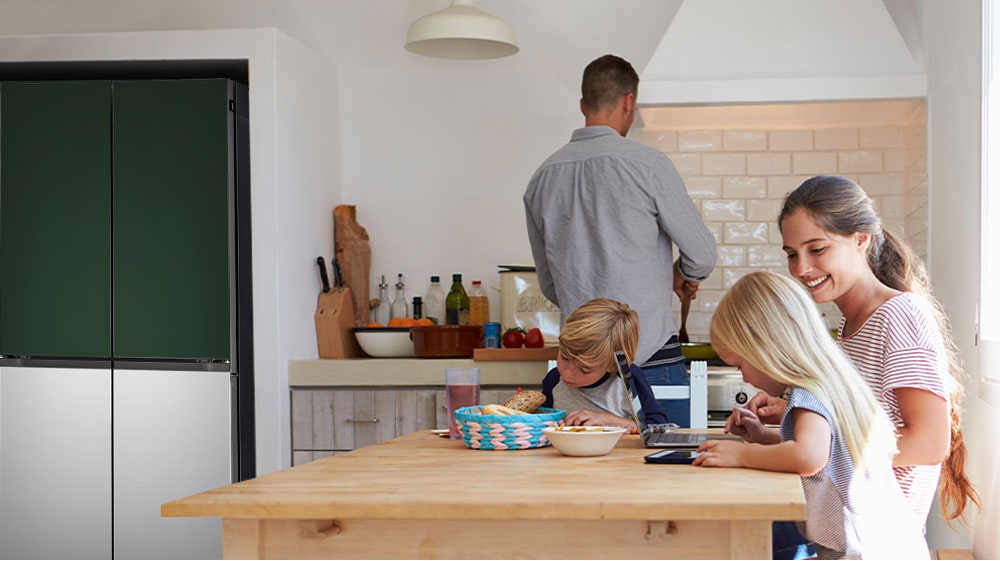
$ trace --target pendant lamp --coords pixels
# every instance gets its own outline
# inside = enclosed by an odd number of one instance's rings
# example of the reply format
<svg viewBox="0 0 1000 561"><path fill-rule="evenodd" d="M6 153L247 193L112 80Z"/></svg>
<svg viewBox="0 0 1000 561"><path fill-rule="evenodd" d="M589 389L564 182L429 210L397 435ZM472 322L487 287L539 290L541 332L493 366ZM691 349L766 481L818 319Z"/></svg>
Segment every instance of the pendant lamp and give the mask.
<svg viewBox="0 0 1000 561"><path fill-rule="evenodd" d="M414 53L433 57L457 59L485 59L498 58L515 54L519 49L514 32L510 25L501 19L477 9L471 0L453 0L449 7L422 17L413 22L408 31L405 48Z"/></svg>

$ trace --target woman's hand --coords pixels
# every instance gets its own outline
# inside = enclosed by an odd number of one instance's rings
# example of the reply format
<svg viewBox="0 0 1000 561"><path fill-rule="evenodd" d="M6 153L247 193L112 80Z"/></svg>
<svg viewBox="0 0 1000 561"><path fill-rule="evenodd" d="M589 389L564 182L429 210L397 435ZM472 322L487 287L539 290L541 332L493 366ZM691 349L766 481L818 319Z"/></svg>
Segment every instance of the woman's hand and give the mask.
<svg viewBox="0 0 1000 561"><path fill-rule="evenodd" d="M633 421L607 412L587 409L578 409L568 412L563 422L565 426L619 426L631 430L637 430Z"/></svg>
<svg viewBox="0 0 1000 561"><path fill-rule="evenodd" d="M739 436L746 442L769 444L773 444L773 431L767 429L757 416L749 410L744 408L734 407L726 422L725 432Z"/></svg>
<svg viewBox="0 0 1000 561"><path fill-rule="evenodd" d="M764 392L759 392L747 403L745 408L763 423L770 424L779 424L784 414L787 407L787 402L780 398L772 396Z"/></svg>

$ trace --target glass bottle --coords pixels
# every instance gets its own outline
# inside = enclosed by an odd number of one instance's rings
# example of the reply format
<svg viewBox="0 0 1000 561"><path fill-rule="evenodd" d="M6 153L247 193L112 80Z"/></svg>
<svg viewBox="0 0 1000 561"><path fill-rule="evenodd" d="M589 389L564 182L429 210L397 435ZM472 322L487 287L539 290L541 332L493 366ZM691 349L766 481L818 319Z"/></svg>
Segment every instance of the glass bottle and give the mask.
<svg viewBox="0 0 1000 561"><path fill-rule="evenodd" d="M446 320L448 325L469 325L469 298L462 283L462 274L453 274L453 282L446 298Z"/></svg>
<svg viewBox="0 0 1000 561"><path fill-rule="evenodd" d="M375 316L374 321L383 325L386 326L391 318L391 306L387 294L387 290L388 286L385 280L385 276L381 274L381 281L379 285L379 303L375 310Z"/></svg>
<svg viewBox="0 0 1000 561"><path fill-rule="evenodd" d="M412 300L412 318L416 320L423 318L423 308L422 297L418 296L414 296Z"/></svg>
<svg viewBox="0 0 1000 561"><path fill-rule="evenodd" d="M424 297L424 317L428 318L438 325L444 325L446 320L445 307L446 294L440 284L440 277L433 274L430 278L430 285Z"/></svg>
<svg viewBox="0 0 1000 561"><path fill-rule="evenodd" d="M402 273L399 273L396 285L395 297L392 304L391 311L391 318L404 318L408 317L408 305L405 296L405 290L404 277Z"/></svg>
<svg viewBox="0 0 1000 561"><path fill-rule="evenodd" d="M473 280L471 289L468 295L469 301L469 325L483 325L489 321L489 302L487 294L482 285L480 280Z"/></svg>

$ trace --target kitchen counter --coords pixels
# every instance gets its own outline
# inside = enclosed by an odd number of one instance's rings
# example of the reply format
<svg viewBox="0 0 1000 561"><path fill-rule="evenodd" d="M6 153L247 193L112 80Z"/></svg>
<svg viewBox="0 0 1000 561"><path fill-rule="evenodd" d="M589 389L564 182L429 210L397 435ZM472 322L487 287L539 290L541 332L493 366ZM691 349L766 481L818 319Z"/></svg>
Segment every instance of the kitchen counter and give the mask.
<svg viewBox="0 0 1000 561"><path fill-rule="evenodd" d="M224 558L481 558L659 558L771 558L771 521L803 519L805 501L798 475L751 470L643 464L643 456L649 453L637 436L625 435L608 456L566 458L550 447L513 451L470 450L462 442L440 438L426 430L163 504L162 517L222 517Z"/></svg>
<svg viewBox="0 0 1000 561"><path fill-rule="evenodd" d="M450 358L440 359L418 358L397 358L385 359L366 358L362 359L318 359L289 361L288 384L293 387L316 387L333 386L356 387L383 386L444 386L444 369L476 367L480 369L482 386L538 386L548 371L548 361L542 360L508 361L478 361L471 358Z"/></svg>

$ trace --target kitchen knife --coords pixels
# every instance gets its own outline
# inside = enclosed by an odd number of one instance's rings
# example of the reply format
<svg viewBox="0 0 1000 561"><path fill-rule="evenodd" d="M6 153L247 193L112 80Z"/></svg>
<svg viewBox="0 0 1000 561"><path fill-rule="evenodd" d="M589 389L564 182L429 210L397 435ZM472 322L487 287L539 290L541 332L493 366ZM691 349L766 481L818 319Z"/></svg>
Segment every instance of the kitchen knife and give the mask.
<svg viewBox="0 0 1000 561"><path fill-rule="evenodd" d="M322 292L327 294L330 290L330 286L324 258L322 256L318 256L316 261L320 271L320 275L322 283L323 288Z"/></svg>
<svg viewBox="0 0 1000 561"><path fill-rule="evenodd" d="M339 259L335 256L333 261L334 279L335 285L338 290L338 292L342 292L344 287L342 274L339 262Z"/></svg>

